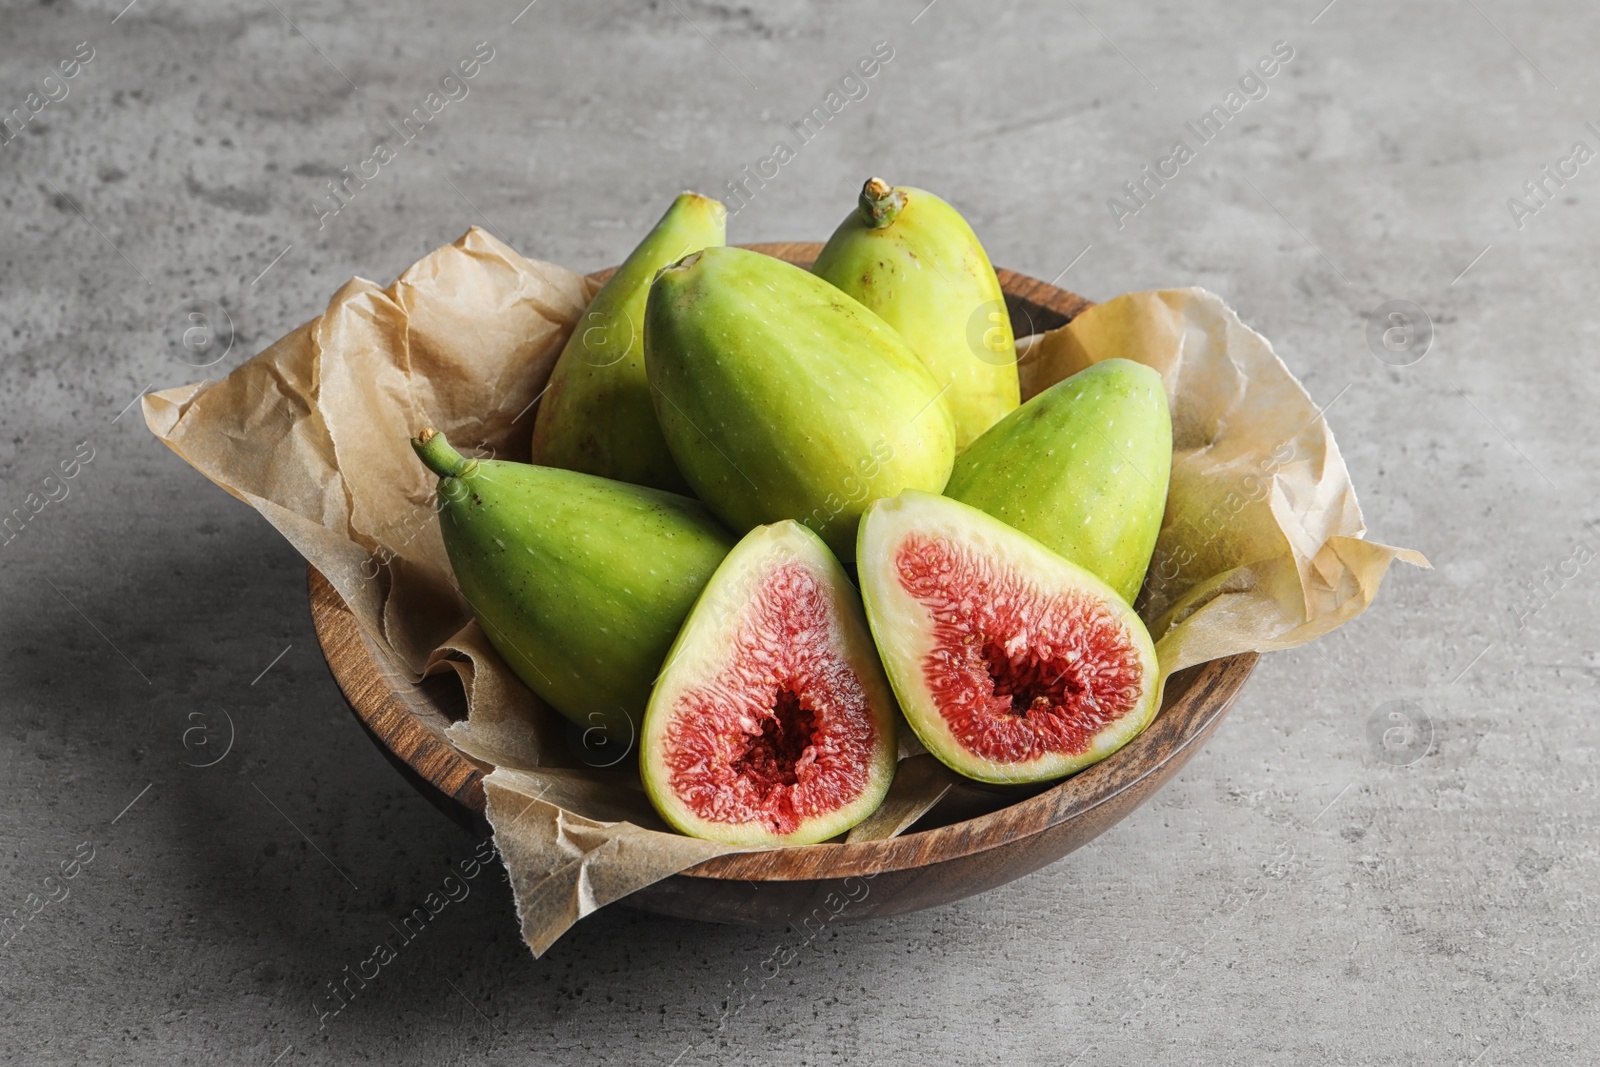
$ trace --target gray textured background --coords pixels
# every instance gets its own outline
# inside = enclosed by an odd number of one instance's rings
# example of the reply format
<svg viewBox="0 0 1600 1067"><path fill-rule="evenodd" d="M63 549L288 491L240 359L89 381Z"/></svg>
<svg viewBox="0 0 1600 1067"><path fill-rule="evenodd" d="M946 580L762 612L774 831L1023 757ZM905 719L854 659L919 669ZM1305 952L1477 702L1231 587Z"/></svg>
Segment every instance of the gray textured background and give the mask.
<svg viewBox="0 0 1600 1067"><path fill-rule="evenodd" d="M1589 1064L1600 1041L1595 949L1597 674L1595 404L1597 161L1519 226L1505 202L1582 140L1597 149L1592 4L1479 0L1255 2L891 5L536 2L437 4L9 2L0 13L0 113L10 113L83 40L95 56L0 154L0 514L21 506L81 441L95 450L69 489L1 548L0 915L66 887L0 951L0 1058L17 1063L1204 1063ZM144 389L220 374L312 315L352 273L384 281L473 222L491 226L526 254L588 270L620 259L681 187L718 195L882 39L895 58L731 223L734 241L823 237L869 172L940 191L968 215L998 263L1105 298L1125 290L1196 283L1215 289L1268 337L1330 415L1376 538L1423 549L1437 570L1396 569L1371 615L1312 647L1267 657L1220 734L1156 800L1068 860L979 899L908 917L802 935L668 921L613 907L583 923L538 962L518 942L506 886L489 875L323 1030L311 1002L472 848L469 840L409 790L357 728L322 663L307 615L303 563L265 523L156 444L129 403ZM1105 204L1281 38L1296 56L1197 159L1119 230ZM320 231L312 203L481 39L496 56L428 129ZM1367 313L1393 298L1420 304L1437 328L1425 359L1398 369L1377 360L1366 339ZM225 305L238 329L232 352L202 372L178 359L176 312L190 300ZM94 861L63 883L58 865L87 841ZM799 948L776 979L760 982L763 960ZM1385 719L1389 701L1407 701L1415 730Z"/></svg>

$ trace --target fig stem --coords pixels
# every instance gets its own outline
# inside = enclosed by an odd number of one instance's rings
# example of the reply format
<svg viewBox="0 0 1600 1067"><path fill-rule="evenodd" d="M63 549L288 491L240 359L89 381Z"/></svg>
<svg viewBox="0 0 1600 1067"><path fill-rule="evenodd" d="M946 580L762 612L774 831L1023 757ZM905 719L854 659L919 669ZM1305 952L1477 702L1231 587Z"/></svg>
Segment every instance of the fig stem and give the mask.
<svg viewBox="0 0 1600 1067"><path fill-rule="evenodd" d="M894 222L905 203L905 196L903 192L890 186L881 178L871 177L864 185L859 198L859 209L862 220L869 227L875 229L885 228Z"/></svg>
<svg viewBox="0 0 1600 1067"><path fill-rule="evenodd" d="M462 475L469 461L451 446L445 436L432 428L427 426L411 442L416 454L429 469L442 478L455 477Z"/></svg>

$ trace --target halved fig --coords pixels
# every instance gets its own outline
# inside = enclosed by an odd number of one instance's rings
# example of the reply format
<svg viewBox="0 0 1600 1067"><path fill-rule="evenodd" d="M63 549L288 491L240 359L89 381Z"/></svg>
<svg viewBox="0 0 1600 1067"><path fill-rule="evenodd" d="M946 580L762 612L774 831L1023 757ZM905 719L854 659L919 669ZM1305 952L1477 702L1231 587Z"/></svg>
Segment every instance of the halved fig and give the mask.
<svg viewBox="0 0 1600 1067"><path fill-rule="evenodd" d="M876 501L861 521L857 556L862 594L871 629L902 711L926 748L955 772L989 783L1039 782L1064 776L1107 757L1143 730L1159 709L1159 670L1153 644L1142 622L1109 585L1025 535L974 508L943 497L909 490L895 498Z"/></svg>
<svg viewBox="0 0 1600 1067"><path fill-rule="evenodd" d="M691 836L740 846L772 846L817 843L850 829L879 807L893 777L896 758L896 706L873 645L857 592L823 541L799 522L789 520L752 529L723 561L696 603L666 660L648 705L641 737L641 774L653 805L671 826Z"/></svg>

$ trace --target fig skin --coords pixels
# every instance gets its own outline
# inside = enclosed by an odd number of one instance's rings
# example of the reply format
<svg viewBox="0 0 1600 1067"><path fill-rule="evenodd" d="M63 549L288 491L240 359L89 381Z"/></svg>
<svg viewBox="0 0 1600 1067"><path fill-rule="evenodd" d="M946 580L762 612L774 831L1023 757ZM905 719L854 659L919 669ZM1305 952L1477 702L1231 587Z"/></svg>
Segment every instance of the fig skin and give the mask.
<svg viewBox="0 0 1600 1067"><path fill-rule="evenodd" d="M701 251L661 271L651 288L645 315L646 368L660 425L673 457L695 492L736 533L783 519L798 520L816 531L843 562L853 559L858 518L870 501L910 488L942 490L955 457L953 421L933 377L897 332L852 298L799 267L753 251L724 246Z"/></svg>
<svg viewBox="0 0 1600 1067"><path fill-rule="evenodd" d="M875 312L903 336L944 389L955 422L957 451L961 451L1020 403L1014 336L997 274L969 223L949 203L926 191L910 187L892 187L874 177L863 187L858 208L842 221L817 258L812 271Z"/></svg>
<svg viewBox="0 0 1600 1067"><path fill-rule="evenodd" d="M1145 365L1118 358L1099 362L1039 393L984 434L958 458L944 494L990 514L1101 578L1131 605L1140 591L1160 532L1169 483L1172 454L1172 430L1165 385L1159 373Z"/></svg>
<svg viewBox="0 0 1600 1067"><path fill-rule="evenodd" d="M787 520L751 530L725 558L700 596L671 649L649 703L640 740L640 771L649 799L662 818L683 834L738 846L769 847L819 843L851 829L878 809L894 777L897 757L897 706L876 652L858 594L841 565L818 536L799 522ZM791 833L782 835L756 822L719 822L703 818L673 792L667 760L668 729L677 704L690 689L719 678L737 639L744 612L760 593L760 580L775 569L798 561L830 591L830 631L837 654L849 665L859 682L872 716L875 740L865 786L856 797L827 814L810 817Z"/></svg>
<svg viewBox="0 0 1600 1067"><path fill-rule="evenodd" d="M437 475L440 529L459 587L491 643L525 684L560 713L582 727L604 729L608 737L634 739L656 674L689 609L735 541L697 500L572 471L512 462L463 458L438 432L426 430L411 442L423 462Z"/></svg>
<svg viewBox="0 0 1600 1067"><path fill-rule="evenodd" d="M665 214L591 300L558 358L535 419L532 443L532 462L685 494L690 488L673 463L655 417L644 366L643 345L644 311L650 285L659 269L701 248L725 244L726 207L717 200L687 192L678 196Z"/></svg>
<svg viewBox="0 0 1600 1067"><path fill-rule="evenodd" d="M1013 785L1051 781L1076 772L1111 755L1143 731L1159 711L1163 681L1152 638L1133 609L1099 578L989 515L948 498L908 490L897 498L877 501L865 514L859 530L858 569L863 604L880 656L905 718L925 748L950 769L982 783ZM1093 743L1083 753L1051 753L1030 762L999 762L972 751L957 738L926 681L928 658L939 651L929 610L902 588L896 574L895 553L905 534L915 532L937 535L969 548L998 565L1004 564L1027 576L1042 593L1072 589L1097 598L1120 624L1139 661L1143 689L1135 706L1094 734Z"/></svg>

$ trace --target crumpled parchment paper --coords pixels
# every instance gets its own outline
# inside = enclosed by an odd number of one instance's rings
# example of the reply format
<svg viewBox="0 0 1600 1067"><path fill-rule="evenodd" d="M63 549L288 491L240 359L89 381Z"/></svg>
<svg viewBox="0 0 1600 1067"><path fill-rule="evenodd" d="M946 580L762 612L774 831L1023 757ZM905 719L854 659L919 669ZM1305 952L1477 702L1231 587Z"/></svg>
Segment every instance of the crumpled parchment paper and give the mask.
<svg viewBox="0 0 1600 1067"><path fill-rule="evenodd" d="M729 850L670 832L651 810L628 752L607 768L587 766L575 757L564 720L541 704L497 658L455 590L433 509L434 479L414 457L408 439L425 424L441 429L463 452L526 461L534 409L557 355L598 284L560 266L525 259L481 229L422 258L387 288L356 278L336 292L323 313L223 377L147 395L143 413L152 432L201 473L260 512L336 587L372 641L413 677L452 670L465 686L470 718L451 727L448 737L464 752L495 767L485 783L490 823L513 885L523 937L540 954L579 918L646 885ZM1355 617L1370 604L1392 559L1427 565L1420 554L1369 542L1346 468L1318 408L1261 336L1248 329L1218 297L1199 288L1130 294L1091 308L1069 324L1019 345L1025 397L1098 360L1122 355L1162 372L1173 411L1175 452L1166 519L1139 608L1156 637L1164 673L1233 653L1298 646ZM972 792L913 744L903 745L901 772L882 810L850 835L850 841L898 835L944 798Z"/></svg>

